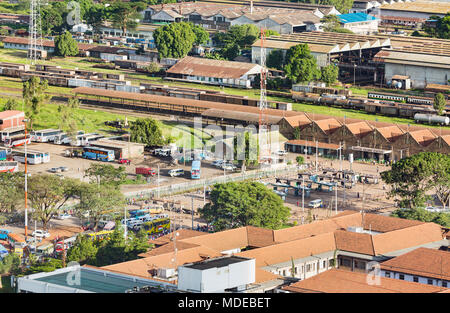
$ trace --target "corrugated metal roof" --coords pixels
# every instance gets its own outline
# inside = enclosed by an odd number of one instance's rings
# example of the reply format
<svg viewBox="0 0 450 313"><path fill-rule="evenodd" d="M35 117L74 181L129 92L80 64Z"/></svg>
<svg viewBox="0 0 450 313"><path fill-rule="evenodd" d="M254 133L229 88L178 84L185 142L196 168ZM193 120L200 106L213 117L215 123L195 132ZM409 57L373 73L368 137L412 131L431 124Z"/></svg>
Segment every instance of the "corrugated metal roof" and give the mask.
<svg viewBox="0 0 450 313"><path fill-rule="evenodd" d="M260 65L252 63L248 63L240 62L217 60L202 58L191 57L187 56L179 61L168 70L167 73L197 76L232 79L239 79L251 70L259 70Z"/></svg>
<svg viewBox="0 0 450 313"><path fill-rule="evenodd" d="M359 12L361 13L352 13L337 15L337 16L341 22L345 24L348 23L361 22L377 20L377 18L373 16L369 15L365 13Z"/></svg>

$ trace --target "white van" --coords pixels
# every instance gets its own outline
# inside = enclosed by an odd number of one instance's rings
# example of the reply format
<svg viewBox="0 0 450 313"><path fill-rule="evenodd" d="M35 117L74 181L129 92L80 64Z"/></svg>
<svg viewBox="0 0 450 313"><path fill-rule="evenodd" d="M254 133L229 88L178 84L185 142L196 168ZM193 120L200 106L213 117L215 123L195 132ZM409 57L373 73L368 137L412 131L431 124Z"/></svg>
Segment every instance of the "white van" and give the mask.
<svg viewBox="0 0 450 313"><path fill-rule="evenodd" d="M313 208L317 208L321 207L322 203L322 200L320 199L317 199L310 201L308 205L308 207Z"/></svg>
<svg viewBox="0 0 450 313"><path fill-rule="evenodd" d="M179 176L183 176L184 174L184 170L182 169L171 169L173 170L169 170L168 174L172 177Z"/></svg>

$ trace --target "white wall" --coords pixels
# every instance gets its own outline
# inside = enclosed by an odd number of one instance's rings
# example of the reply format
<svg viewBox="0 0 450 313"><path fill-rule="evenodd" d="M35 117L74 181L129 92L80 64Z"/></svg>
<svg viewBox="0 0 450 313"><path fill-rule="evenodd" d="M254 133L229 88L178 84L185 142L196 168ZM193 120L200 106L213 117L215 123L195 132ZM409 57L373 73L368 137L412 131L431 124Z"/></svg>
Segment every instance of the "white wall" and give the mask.
<svg viewBox="0 0 450 313"><path fill-rule="evenodd" d="M404 279L405 281L414 282L414 277L418 277L418 282L416 283L428 284L428 279L432 279L432 285L437 286L442 286L442 281L438 279L421 276L416 276L402 273L389 271L383 270L381 270L380 273L381 277L387 277L386 272L390 273L390 278L396 279L400 279L400 274L404 275ZM447 282L448 286L450 286L450 281Z"/></svg>
<svg viewBox="0 0 450 313"><path fill-rule="evenodd" d="M448 80L450 77L450 69L443 69L427 67L409 65L397 64L386 63L385 68L385 77L386 81L391 80L393 75L401 75L410 76L411 80L411 88L424 88L428 84L439 84L446 85Z"/></svg>

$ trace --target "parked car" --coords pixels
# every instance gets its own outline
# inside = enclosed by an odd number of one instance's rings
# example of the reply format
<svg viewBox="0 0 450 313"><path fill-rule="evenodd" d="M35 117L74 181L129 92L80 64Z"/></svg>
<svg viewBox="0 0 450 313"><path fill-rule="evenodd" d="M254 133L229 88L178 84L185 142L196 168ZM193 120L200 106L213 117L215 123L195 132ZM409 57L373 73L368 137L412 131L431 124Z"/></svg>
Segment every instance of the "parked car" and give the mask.
<svg viewBox="0 0 450 313"><path fill-rule="evenodd" d="M237 168L234 164L228 163L223 163L221 167L226 170L233 171L237 169Z"/></svg>
<svg viewBox="0 0 450 313"><path fill-rule="evenodd" d="M183 176L184 174L184 170L182 169L171 169L173 170L169 170L168 174L170 174L168 175L172 177L179 176Z"/></svg>
<svg viewBox="0 0 450 313"><path fill-rule="evenodd" d="M56 219L63 220L71 217L71 215L67 213L62 213L64 214L60 214L56 217L58 218Z"/></svg>
<svg viewBox="0 0 450 313"><path fill-rule="evenodd" d="M53 167L55 168L51 168L47 170L52 173L57 173L61 171L61 168L57 167L59 168Z"/></svg>
<svg viewBox="0 0 450 313"><path fill-rule="evenodd" d="M320 199L316 199L311 201L310 201L308 205L308 207L313 208L318 208L322 206L322 200Z"/></svg>
<svg viewBox="0 0 450 313"><path fill-rule="evenodd" d="M127 164L127 165L131 164L131 160L123 158L120 158L118 161L119 164Z"/></svg>
<svg viewBox="0 0 450 313"><path fill-rule="evenodd" d="M68 170L68 168L64 166L59 167L60 171L63 172L67 172Z"/></svg>
<svg viewBox="0 0 450 313"><path fill-rule="evenodd" d="M212 165L217 167L221 167L224 162L223 160L216 160L212 162Z"/></svg>
<svg viewBox="0 0 450 313"><path fill-rule="evenodd" d="M279 156L283 156L287 155L287 151L281 150L277 150L279 151L276 151L273 153Z"/></svg>
<svg viewBox="0 0 450 313"><path fill-rule="evenodd" d="M32 234L33 238L34 236L38 237L42 237L46 238L50 237L50 233L46 231L42 230L35 230Z"/></svg>

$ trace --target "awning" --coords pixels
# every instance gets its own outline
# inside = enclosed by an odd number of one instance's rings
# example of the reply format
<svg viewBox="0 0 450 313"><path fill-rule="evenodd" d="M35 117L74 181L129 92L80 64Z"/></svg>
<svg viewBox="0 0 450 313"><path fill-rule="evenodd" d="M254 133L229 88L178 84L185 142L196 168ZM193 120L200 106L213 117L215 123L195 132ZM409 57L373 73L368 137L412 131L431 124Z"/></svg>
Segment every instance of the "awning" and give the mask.
<svg viewBox="0 0 450 313"><path fill-rule="evenodd" d="M392 150L386 150L373 148L357 146L353 146L352 145L351 150L365 152L375 153L382 154L388 154L392 153Z"/></svg>
<svg viewBox="0 0 450 313"><path fill-rule="evenodd" d="M340 146L335 144L320 142L311 141L295 139L294 140L290 140L286 142L286 145L299 146L305 146L313 148L317 148L316 147L320 149L339 150Z"/></svg>

